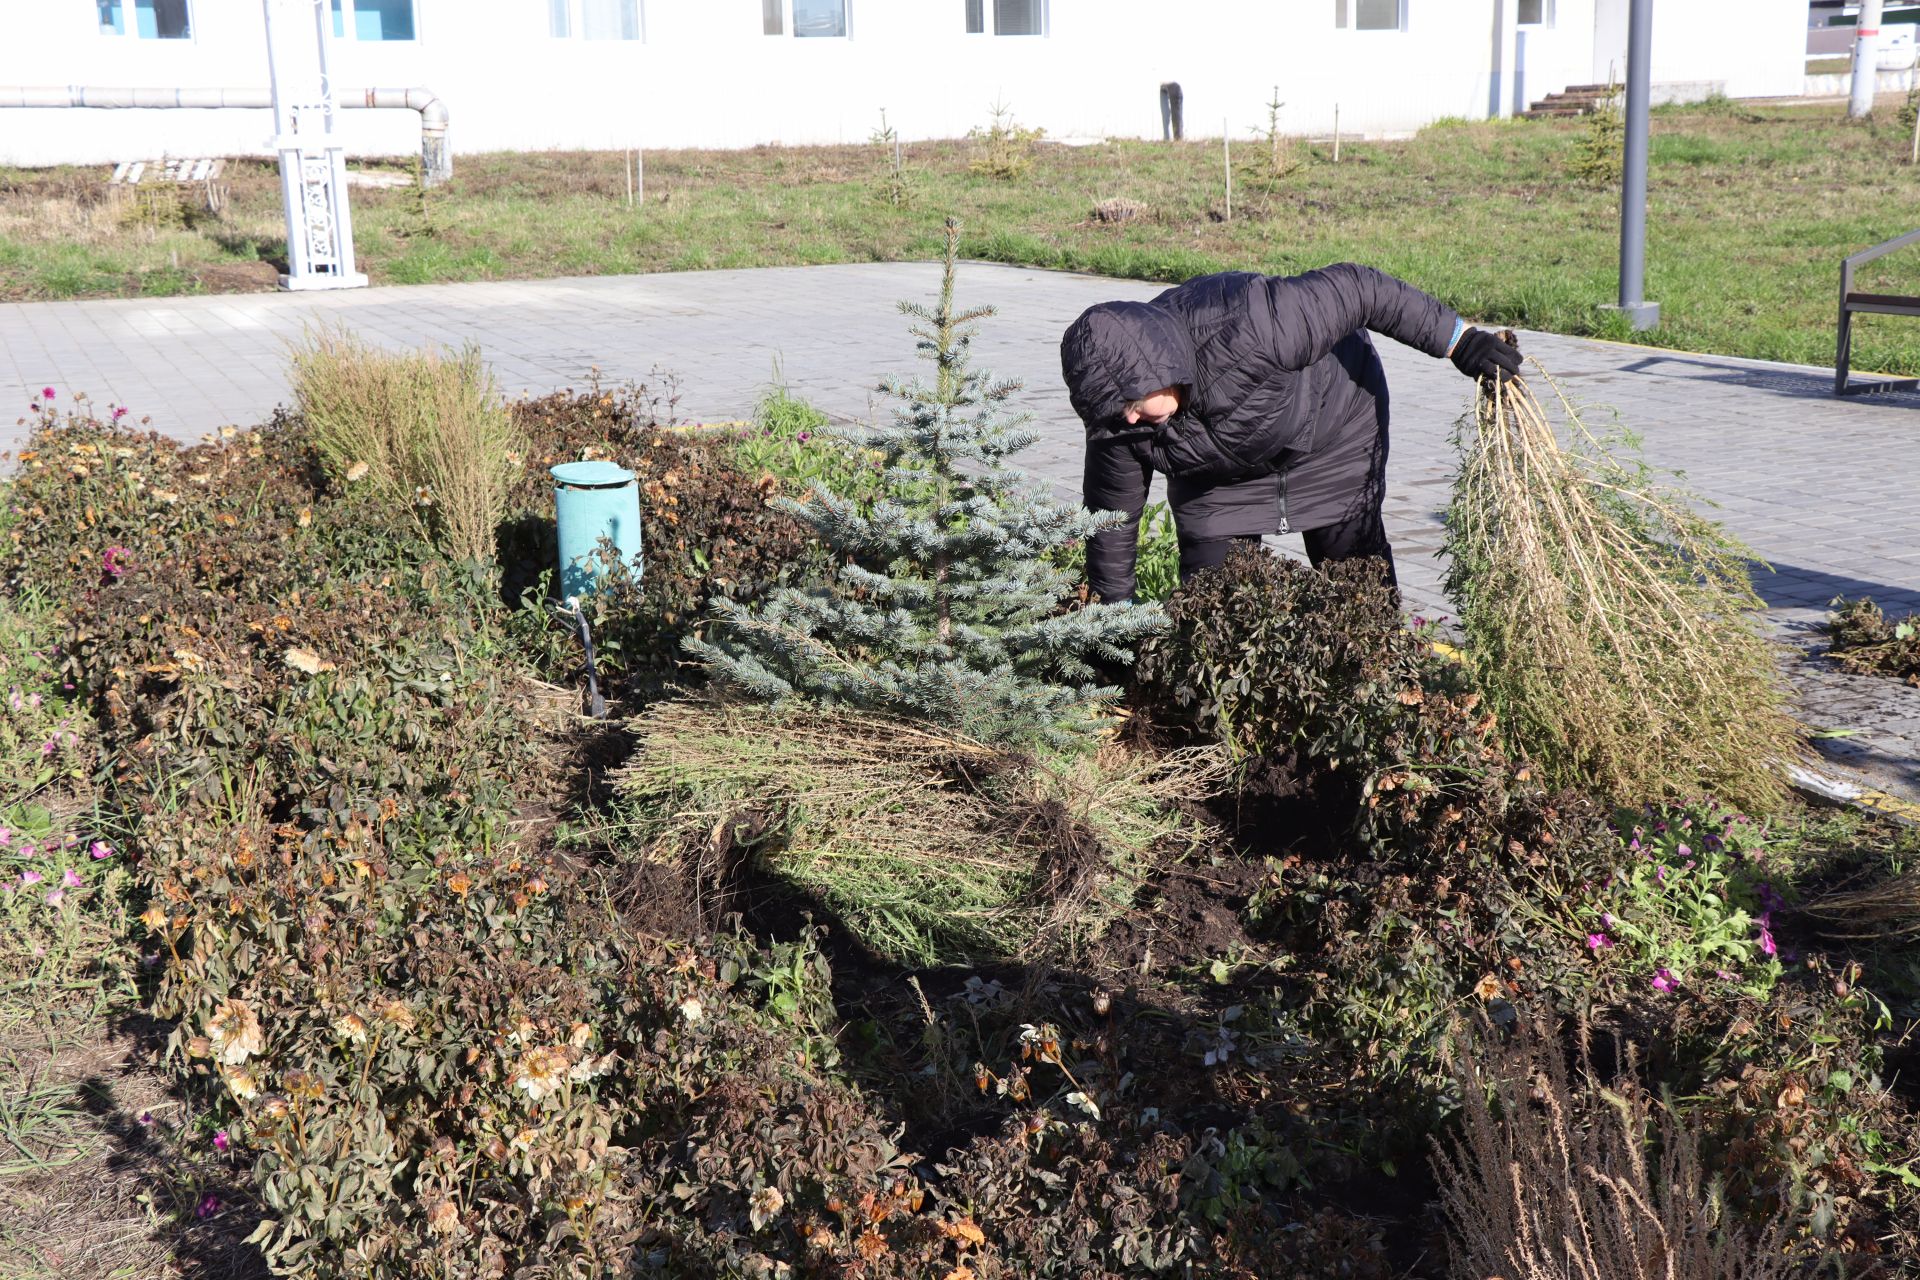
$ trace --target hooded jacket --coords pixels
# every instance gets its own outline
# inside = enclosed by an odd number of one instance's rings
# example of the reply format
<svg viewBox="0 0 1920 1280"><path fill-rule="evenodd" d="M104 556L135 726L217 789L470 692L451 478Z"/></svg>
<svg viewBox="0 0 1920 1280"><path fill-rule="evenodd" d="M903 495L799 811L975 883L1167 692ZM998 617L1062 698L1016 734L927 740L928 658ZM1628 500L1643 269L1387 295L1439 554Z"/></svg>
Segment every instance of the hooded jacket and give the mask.
<svg viewBox="0 0 1920 1280"><path fill-rule="evenodd" d="M1138 521L1154 471L1168 476L1170 502L1183 540L1313 528L1338 522L1383 482L1385 456L1385 382L1364 330L1379 332L1437 357L1446 353L1458 317L1450 308L1412 286L1364 265L1340 264L1289 278L1234 272L1198 277L1145 302L1113 302L1091 307L1070 326L1062 341L1062 369L1071 400L1087 431L1086 503L1092 509L1125 511L1136 519L1094 537L1088 549L1089 584L1105 600L1131 597ZM1125 423L1125 403L1170 385L1183 388L1182 408L1163 425ZM1308 500L1288 503L1289 480L1311 473Z"/></svg>

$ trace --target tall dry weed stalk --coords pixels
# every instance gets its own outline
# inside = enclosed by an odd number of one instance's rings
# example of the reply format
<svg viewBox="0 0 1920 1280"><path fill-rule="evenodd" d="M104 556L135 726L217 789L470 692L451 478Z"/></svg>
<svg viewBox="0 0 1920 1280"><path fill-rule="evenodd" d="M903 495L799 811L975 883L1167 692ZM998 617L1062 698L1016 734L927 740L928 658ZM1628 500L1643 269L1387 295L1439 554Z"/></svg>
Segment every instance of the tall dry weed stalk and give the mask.
<svg viewBox="0 0 1920 1280"><path fill-rule="evenodd" d="M1775 811L1786 796L1782 765L1798 742L1748 569L1752 554L1633 456L1633 438L1596 436L1555 383L1541 371L1557 402L1560 430L1524 381L1485 389L1455 434L1461 462L1447 519L1448 589L1459 610L1469 661L1513 746L1539 763L1552 781L1626 804L1711 793L1756 814Z"/></svg>
<svg viewBox="0 0 1920 1280"><path fill-rule="evenodd" d="M291 356L295 398L313 448L334 484L367 486L382 504L406 513L421 531L457 560L492 562L496 527L503 517L518 433L476 348L469 346L457 354L432 348L400 352L381 350L342 330L312 332Z"/></svg>
<svg viewBox="0 0 1920 1280"><path fill-rule="evenodd" d="M1803 1274L1802 1263L1788 1252L1796 1230L1785 1209L1754 1216L1726 1203L1719 1181L1703 1168L1699 1135L1666 1106L1656 1105L1633 1075L1637 1062L1628 1051L1620 1078L1604 1082L1595 1071L1587 1027L1580 1027L1576 1077L1555 1034L1524 1022L1504 1045L1490 1029L1456 1047L1456 1078L1463 1096L1462 1132L1450 1147L1436 1144L1433 1162L1452 1239L1451 1275L1461 1280L1767 1280Z"/></svg>

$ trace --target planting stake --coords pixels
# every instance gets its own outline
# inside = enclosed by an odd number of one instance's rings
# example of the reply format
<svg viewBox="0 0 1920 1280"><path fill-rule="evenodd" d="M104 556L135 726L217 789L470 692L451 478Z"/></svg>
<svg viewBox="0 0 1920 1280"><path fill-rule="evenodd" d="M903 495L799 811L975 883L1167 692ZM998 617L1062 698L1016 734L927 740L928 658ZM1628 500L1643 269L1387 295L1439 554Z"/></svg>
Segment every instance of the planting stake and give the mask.
<svg viewBox="0 0 1920 1280"><path fill-rule="evenodd" d="M1229 121L1223 117L1223 165L1225 172L1226 194L1226 206L1225 215L1226 221L1230 222L1232 217L1232 177L1230 155Z"/></svg>
<svg viewBox="0 0 1920 1280"><path fill-rule="evenodd" d="M1339 104L1335 103L1334 110L1333 151L1332 156L1333 163L1338 164L1340 159L1341 142L1340 113Z"/></svg>

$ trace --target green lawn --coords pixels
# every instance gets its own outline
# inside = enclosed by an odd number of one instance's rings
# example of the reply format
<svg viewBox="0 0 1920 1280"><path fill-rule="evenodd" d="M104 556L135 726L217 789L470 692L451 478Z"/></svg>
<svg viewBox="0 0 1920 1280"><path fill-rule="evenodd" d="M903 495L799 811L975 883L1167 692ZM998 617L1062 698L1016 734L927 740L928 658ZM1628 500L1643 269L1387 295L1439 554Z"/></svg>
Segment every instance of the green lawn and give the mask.
<svg viewBox="0 0 1920 1280"><path fill-rule="evenodd" d="M1478 319L1575 334L1630 337L1603 305L1616 293L1618 194L1577 180L1571 167L1587 123L1441 123L1402 143L1348 143L1336 167L1321 148L1295 144L1296 167L1274 179L1264 142L1236 142L1233 219L1226 222L1219 142L1038 147L1024 176L1006 181L972 172L975 143L923 143L904 149L911 198L903 208L886 200L882 149L863 146L648 153L644 206L628 207L621 156L604 152L460 156L454 182L421 198L415 190L355 190L354 215L361 262L378 284L933 257L944 214L965 219L969 256L1163 281L1226 267L1288 273L1347 258L1370 263L1418 283ZM1920 224L1920 171L1906 163L1908 136L1888 100L1870 125L1847 126L1838 106L1780 107L1725 103L1655 113L1648 294L1664 306L1664 326L1639 340L1686 349L1830 364L1839 258ZM222 214L111 203L100 170L0 171L0 297L12 299L181 293L271 286L269 262L282 252L277 180L264 164L231 168L231 199ZM1920 373L1920 325L1869 317L1857 332L1856 366ZM1920 292L1920 253L1880 263L1865 287ZM1139 203L1139 216L1115 224L1092 217L1095 203L1119 196Z"/></svg>

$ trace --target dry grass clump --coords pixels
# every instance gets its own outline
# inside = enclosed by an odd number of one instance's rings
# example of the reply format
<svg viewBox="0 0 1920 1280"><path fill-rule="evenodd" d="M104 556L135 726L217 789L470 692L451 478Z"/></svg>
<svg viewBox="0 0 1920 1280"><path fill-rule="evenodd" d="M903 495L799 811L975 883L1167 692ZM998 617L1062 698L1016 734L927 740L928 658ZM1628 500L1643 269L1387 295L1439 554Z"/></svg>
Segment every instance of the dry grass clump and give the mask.
<svg viewBox="0 0 1920 1280"><path fill-rule="evenodd" d="M1709 792L1757 814L1775 811L1786 796L1782 768L1797 741L1749 575L1750 553L1628 454L1635 441L1599 438L1549 377L1560 408L1565 440L1524 381L1485 389L1455 438L1463 456L1447 518L1448 588L1459 608L1470 663L1513 744L1541 765L1553 782L1629 804Z"/></svg>
<svg viewBox="0 0 1920 1280"><path fill-rule="evenodd" d="M1794 1224L1779 1208L1760 1220L1744 1216L1725 1201L1720 1181L1703 1169L1699 1135L1665 1106L1657 1106L1633 1077L1634 1055L1627 1053L1622 1076L1606 1082L1595 1072L1585 1027L1581 1027L1577 1078L1569 1069L1560 1043L1546 1029L1523 1023L1505 1045L1490 1044L1491 1032L1459 1048L1455 1073L1463 1098L1463 1131L1450 1148L1437 1146L1433 1161L1452 1238L1451 1274L1458 1280L1761 1280L1803 1274L1789 1250Z"/></svg>
<svg viewBox="0 0 1920 1280"><path fill-rule="evenodd" d="M313 447L332 483L367 486L382 504L408 514L420 530L457 559L491 562L513 472L517 432L477 349L469 346L456 355L436 349L394 352L379 349L342 330L322 330L311 334L291 356L294 395Z"/></svg>
<svg viewBox="0 0 1920 1280"><path fill-rule="evenodd" d="M729 889L746 869L787 883L813 897L874 953L911 965L1024 955L1094 935L1128 903L1158 846L1187 827L1172 805L1221 785L1225 765L1215 752L1193 752L1155 759L1111 746L1090 756L1044 761L902 721L794 702L775 706L704 700L661 703L633 723L639 748L617 785L635 804L647 858L679 862L717 910L731 909Z"/></svg>
<svg viewBox="0 0 1920 1280"><path fill-rule="evenodd" d="M1812 898L1799 907L1799 913L1814 922L1822 936L1839 939L1911 939L1920 935L1920 872L1908 872L1853 889L1834 890Z"/></svg>

